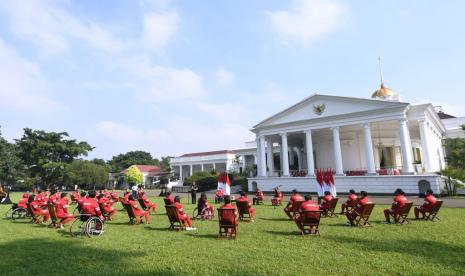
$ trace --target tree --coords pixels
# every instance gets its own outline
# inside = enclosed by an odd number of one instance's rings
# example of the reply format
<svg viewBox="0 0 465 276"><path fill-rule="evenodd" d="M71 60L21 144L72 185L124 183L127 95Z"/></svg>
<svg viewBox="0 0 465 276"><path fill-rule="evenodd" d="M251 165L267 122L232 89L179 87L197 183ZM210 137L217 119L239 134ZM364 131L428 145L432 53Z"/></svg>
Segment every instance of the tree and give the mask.
<svg viewBox="0 0 465 276"><path fill-rule="evenodd" d="M138 185L139 184L143 184L144 180L144 176L143 175L137 167L137 166L133 166L135 165L129 167L124 177L125 182L129 183L130 184L134 184Z"/></svg>
<svg viewBox="0 0 465 276"><path fill-rule="evenodd" d="M461 138L457 138L453 139L446 139L445 146L446 153L446 157L448 164L448 166L455 168L461 169L465 169L465 139Z"/></svg>
<svg viewBox="0 0 465 276"><path fill-rule="evenodd" d="M71 186L78 185L79 188L88 189L103 188L108 181L108 177L109 170L106 165L97 164L91 161L83 160L76 160L71 163L66 165L64 176L64 184Z"/></svg>
<svg viewBox="0 0 465 276"><path fill-rule="evenodd" d="M139 151L131 151L124 154L120 154L112 158L108 163L111 167L111 171L116 173L121 171L124 169L129 167L133 165L155 165L159 166L160 164L159 159L154 159L150 153L143 151L137 150Z"/></svg>
<svg viewBox="0 0 465 276"><path fill-rule="evenodd" d="M93 149L87 142L78 142L74 140L64 138L70 136L65 132L46 132L42 130L33 130L25 127L23 137L15 140L18 148L18 154L28 169L29 176L33 178L39 178L45 185L56 184L63 180L65 165L73 162L78 157L82 155L87 157L87 153Z"/></svg>
<svg viewBox="0 0 465 276"><path fill-rule="evenodd" d="M0 134L0 182L9 185L14 185L19 182L24 184L26 176L25 173L25 166L21 159L18 156L18 149L16 145L9 142L1 136L1 131Z"/></svg>

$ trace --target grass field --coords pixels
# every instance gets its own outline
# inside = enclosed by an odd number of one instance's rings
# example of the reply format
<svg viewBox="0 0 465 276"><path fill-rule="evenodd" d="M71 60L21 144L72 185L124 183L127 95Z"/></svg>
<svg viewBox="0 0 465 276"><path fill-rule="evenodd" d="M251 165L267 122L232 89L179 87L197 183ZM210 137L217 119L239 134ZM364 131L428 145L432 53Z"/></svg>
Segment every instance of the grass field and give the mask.
<svg viewBox="0 0 465 276"><path fill-rule="evenodd" d="M218 221L193 221L197 231L168 231L168 221L160 198L151 198L159 204L157 214L151 216L152 224L134 226L126 224L128 220L126 213L118 212L116 220L106 223L104 235L98 238L71 238L65 233L42 226L0 219L0 275L152 275L156 274L167 275L308 275L336 274L343 275L364 274L394 274L465 275L465 209L442 209L439 214L441 221L435 223L419 221L403 226L382 224L382 210L387 206L377 206L372 217L374 227L363 229L346 227L344 217L322 220L320 237L302 237L293 223L287 220L281 208L274 208L268 204L257 207L257 218L255 223L240 223L237 240L217 240ZM10 206L0 205L2 216ZM194 205L187 205L184 198L184 204L191 214ZM12 200L17 201L19 194L14 194Z"/></svg>

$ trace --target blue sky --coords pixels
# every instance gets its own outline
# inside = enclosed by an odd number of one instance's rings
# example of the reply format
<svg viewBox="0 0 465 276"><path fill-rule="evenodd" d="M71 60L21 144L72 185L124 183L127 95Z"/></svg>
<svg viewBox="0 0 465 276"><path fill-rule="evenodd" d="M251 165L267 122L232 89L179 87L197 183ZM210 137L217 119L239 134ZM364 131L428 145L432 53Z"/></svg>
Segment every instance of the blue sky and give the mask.
<svg viewBox="0 0 465 276"><path fill-rule="evenodd" d="M177 1L162 0L128 1L12 1L0 0L0 123L3 136L9 139L19 138L24 127L54 131L67 131L74 138L87 141L96 148L89 156L109 159L118 153L139 149L148 151L157 157L198 151L239 148L254 137L248 129L263 119L316 92L345 96L368 97L379 87L378 56L382 57L384 79L387 86L400 93L404 101L415 103L431 102L444 108L447 113L465 116L465 106L462 88L465 75L465 19L462 14L465 9L465 1L383 1L305 0L209 1L205 0Z"/></svg>

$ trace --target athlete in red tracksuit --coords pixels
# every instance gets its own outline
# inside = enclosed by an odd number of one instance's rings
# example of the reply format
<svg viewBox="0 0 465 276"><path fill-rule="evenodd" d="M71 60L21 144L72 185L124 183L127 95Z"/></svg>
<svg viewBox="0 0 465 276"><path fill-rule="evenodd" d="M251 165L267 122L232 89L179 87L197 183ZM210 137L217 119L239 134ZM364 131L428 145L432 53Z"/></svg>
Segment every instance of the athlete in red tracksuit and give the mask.
<svg viewBox="0 0 465 276"><path fill-rule="evenodd" d="M356 206L351 210L347 212L346 211L346 216L349 221L350 225L353 226L355 225L354 221L357 215L357 213L360 214L363 212L363 209L367 203L371 203L371 201L368 197L368 195L366 191L361 191L361 197Z"/></svg>
<svg viewBox="0 0 465 276"><path fill-rule="evenodd" d="M182 222L186 228L188 230L192 229L192 224L190 216L184 211L184 207L180 202L180 197L178 196L177 195L174 199L174 204L172 204L176 207L178 215Z"/></svg>
<svg viewBox="0 0 465 276"><path fill-rule="evenodd" d="M26 194L23 194L21 199L18 201L17 206L18 208L22 208L27 209L27 203L29 198L29 194L25 193Z"/></svg>
<svg viewBox="0 0 465 276"><path fill-rule="evenodd" d="M284 211L289 218L290 219L292 220L293 218L291 214L291 212L295 211L293 205L294 207L295 202L300 201L304 201L304 198L299 194L297 190L293 190L292 193L293 193L290 199L290 200L284 209Z"/></svg>
<svg viewBox="0 0 465 276"><path fill-rule="evenodd" d="M171 206L172 205L175 203L174 200L174 199L171 194L171 191L168 191L166 194L165 198Z"/></svg>
<svg viewBox="0 0 465 276"><path fill-rule="evenodd" d="M390 215L397 216L401 213L408 200L405 196L405 194L402 189L397 189L395 192L394 202L393 203L391 209L386 209L384 210L384 214L386 219L386 223L391 223L390 220Z"/></svg>
<svg viewBox="0 0 465 276"><path fill-rule="evenodd" d="M50 214L49 214L48 210L44 210L41 205L38 201L34 200L35 195L31 195L28 200L28 202L31 206L34 215L39 216L43 216L43 222L47 222L50 218Z"/></svg>
<svg viewBox="0 0 465 276"><path fill-rule="evenodd" d="M144 202L147 207L148 207L150 211L155 212L157 207L156 203L153 203L149 201L145 193L146 192L141 192L140 197Z"/></svg>
<svg viewBox="0 0 465 276"><path fill-rule="evenodd" d="M66 198L67 194L65 193L61 193L61 198L57 201L56 208L56 214L59 219L60 219L60 223L59 227L62 228L64 227L62 226L66 224L75 218L73 215L68 213L68 199Z"/></svg>
<svg viewBox="0 0 465 276"><path fill-rule="evenodd" d="M134 215L139 216L144 216L145 220L145 223L148 224L150 223L150 215L149 211L146 211L139 208L132 195L130 195L128 199L129 204L131 205L133 209Z"/></svg>
<svg viewBox="0 0 465 276"><path fill-rule="evenodd" d="M109 220L113 220L112 219L116 213L116 209L112 207L111 208L110 200L107 198L102 194L100 194L98 199L99 207L100 205L102 206L104 210L103 211L109 216Z"/></svg>
<svg viewBox="0 0 465 276"><path fill-rule="evenodd" d="M55 206L60 198L60 194L55 190L54 190L50 192L52 193L51 194L49 198L48 199L48 203L49 203Z"/></svg>
<svg viewBox="0 0 465 276"><path fill-rule="evenodd" d="M311 195L306 195L305 198L305 200L301 205L298 211L299 212L296 216L294 220L300 230L303 230L302 221L303 219L300 213L304 211L319 211L320 209L319 205L315 202L312 199ZM315 214L315 217L319 216L319 214Z"/></svg>
<svg viewBox="0 0 465 276"><path fill-rule="evenodd" d="M357 196L355 192L355 190L351 189L349 192L348 199L346 202L341 205L341 213L339 214L344 214L347 207L349 207L353 208L356 206L357 202Z"/></svg>
<svg viewBox="0 0 465 276"><path fill-rule="evenodd" d="M425 196L423 205L419 207L415 207L414 211L415 217L415 219L419 219L419 214L421 213L423 218L425 215L425 213L430 213L435 205L437 201L436 197L434 195L433 191L430 189L428 189Z"/></svg>
<svg viewBox="0 0 465 276"><path fill-rule="evenodd" d="M89 191L88 193L88 197L84 198L83 200L81 214L86 215L96 216L100 218L103 222L104 219L100 210L98 202L96 198L96 192L94 191Z"/></svg>
<svg viewBox="0 0 465 276"><path fill-rule="evenodd" d="M248 209L250 216L251 222L253 222L255 217L255 210L252 206L252 205L247 197L247 195L246 193L242 191L240 194L241 196L235 200L237 201L235 202L247 202L249 208Z"/></svg>
<svg viewBox="0 0 465 276"><path fill-rule="evenodd" d="M322 199L322 201L320 205L320 208L323 210L328 210L331 206L331 202L333 198L333 197L329 191L325 191L325 195Z"/></svg>

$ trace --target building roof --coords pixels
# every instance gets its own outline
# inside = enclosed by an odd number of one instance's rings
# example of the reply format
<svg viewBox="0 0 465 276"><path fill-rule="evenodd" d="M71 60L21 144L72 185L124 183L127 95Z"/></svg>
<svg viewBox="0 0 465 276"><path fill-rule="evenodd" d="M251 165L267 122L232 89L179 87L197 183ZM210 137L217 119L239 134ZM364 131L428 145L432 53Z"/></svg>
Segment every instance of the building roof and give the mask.
<svg viewBox="0 0 465 276"><path fill-rule="evenodd" d="M161 172L164 170L158 166L152 165L133 165L135 166L143 173L154 173ZM126 173L129 168L127 168L120 172L122 173Z"/></svg>
<svg viewBox="0 0 465 276"><path fill-rule="evenodd" d="M220 150L218 151L200 152L194 153L190 153L181 155L180 157L188 157L205 156L211 155L224 154L235 154L234 151L230 150Z"/></svg>
<svg viewBox="0 0 465 276"><path fill-rule="evenodd" d="M437 112L437 113L440 119L447 119L456 118L456 117L445 113L441 111Z"/></svg>

